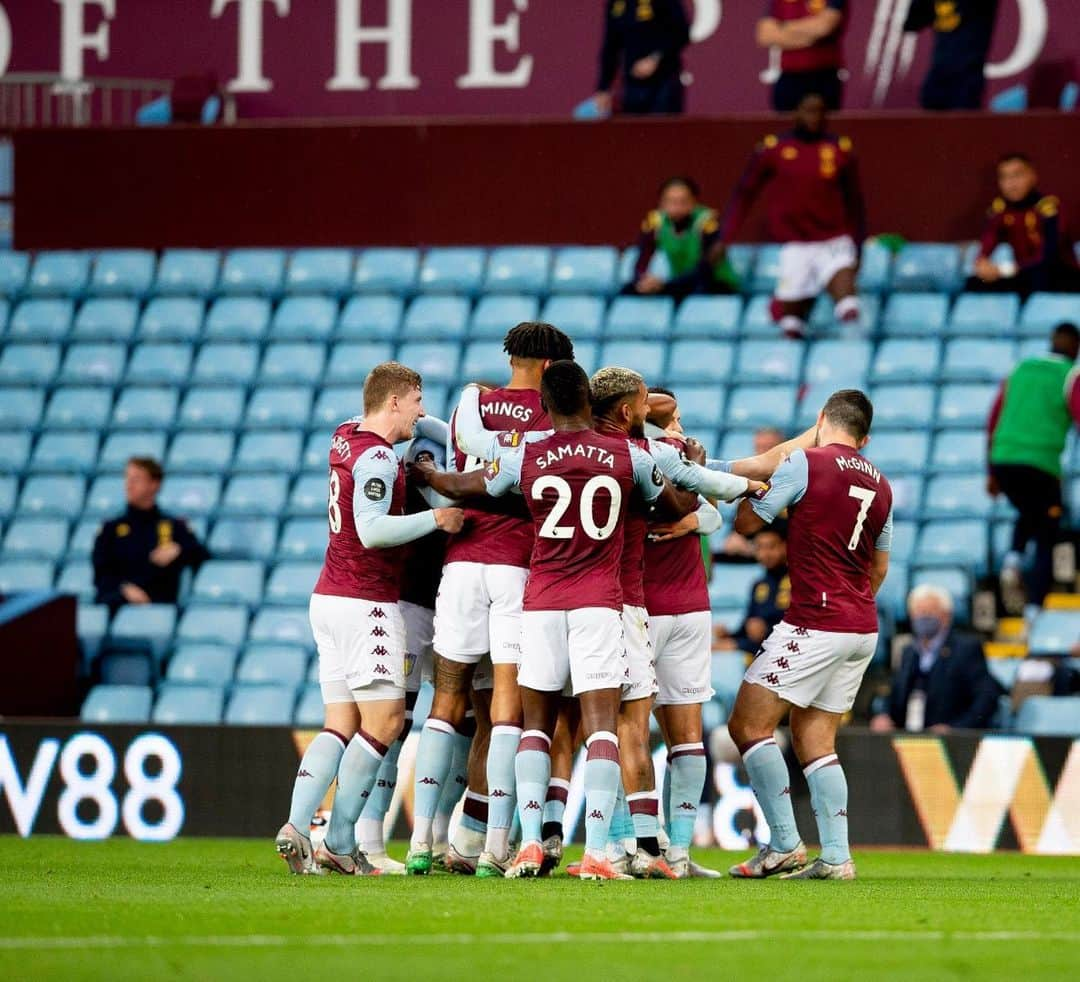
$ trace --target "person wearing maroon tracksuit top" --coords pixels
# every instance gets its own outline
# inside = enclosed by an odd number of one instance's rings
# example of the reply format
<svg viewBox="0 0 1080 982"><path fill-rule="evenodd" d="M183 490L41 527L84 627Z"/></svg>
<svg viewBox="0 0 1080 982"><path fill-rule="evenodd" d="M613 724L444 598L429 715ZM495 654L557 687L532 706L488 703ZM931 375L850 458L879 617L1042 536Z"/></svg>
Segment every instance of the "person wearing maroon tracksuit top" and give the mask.
<svg viewBox="0 0 1080 982"><path fill-rule="evenodd" d="M844 66L842 42L847 25L847 0L768 0L765 16L757 23L756 42L761 47L780 49L780 74L773 88L773 106L779 113L794 110L803 97L812 93L821 95L828 109L842 109L843 87L839 72Z"/></svg>

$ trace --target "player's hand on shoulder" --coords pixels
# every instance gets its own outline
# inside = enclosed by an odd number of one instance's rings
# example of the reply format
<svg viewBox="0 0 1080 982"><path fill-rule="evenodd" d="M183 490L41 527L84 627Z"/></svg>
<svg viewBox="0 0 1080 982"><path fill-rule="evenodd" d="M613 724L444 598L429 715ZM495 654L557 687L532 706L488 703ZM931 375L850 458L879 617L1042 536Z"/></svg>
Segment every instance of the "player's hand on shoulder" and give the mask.
<svg viewBox="0 0 1080 982"><path fill-rule="evenodd" d="M429 480L429 475L436 472L437 468L433 459L421 457L423 458L418 458L407 466L407 477L414 484L419 487L428 486Z"/></svg>
<svg viewBox="0 0 1080 982"><path fill-rule="evenodd" d="M464 523L464 512L461 508L451 507L449 508L440 508L434 510L435 519L437 527L444 532L455 533L461 531Z"/></svg>
<svg viewBox="0 0 1080 982"><path fill-rule="evenodd" d="M686 458L692 462L700 465L704 465L706 461L706 453L704 445L699 441L693 438L686 439L683 451Z"/></svg>

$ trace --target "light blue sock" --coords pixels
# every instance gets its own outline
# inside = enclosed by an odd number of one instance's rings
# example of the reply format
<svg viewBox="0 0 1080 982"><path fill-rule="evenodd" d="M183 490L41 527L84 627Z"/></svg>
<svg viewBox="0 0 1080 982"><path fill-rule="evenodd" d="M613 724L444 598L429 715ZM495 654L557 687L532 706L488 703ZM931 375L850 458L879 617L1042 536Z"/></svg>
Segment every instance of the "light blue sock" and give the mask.
<svg viewBox="0 0 1080 982"><path fill-rule="evenodd" d="M508 855L510 830L513 823L516 802L515 785L515 761L522 734L521 728L512 723L500 722L492 725L486 768L489 804L487 837L485 849L501 861Z"/></svg>
<svg viewBox="0 0 1080 982"><path fill-rule="evenodd" d="M456 735L453 725L446 721L429 717L421 732L416 759L414 785L414 822L411 844L412 849L430 850L432 846L432 827L441 794L451 768Z"/></svg>
<svg viewBox="0 0 1080 982"><path fill-rule="evenodd" d="M563 823L570 785L568 781L558 778L550 778L549 785L543 811L543 835L545 839L552 835L564 835Z"/></svg>
<svg viewBox="0 0 1080 982"><path fill-rule="evenodd" d="M791 801L790 776L782 754L774 739L768 738L752 745L743 754L743 761L759 804L764 812L770 831L770 846L781 853L793 850L800 840Z"/></svg>
<svg viewBox="0 0 1080 982"><path fill-rule="evenodd" d="M671 820L672 816L671 795L672 770L670 756L664 771L661 795L661 801L663 812L663 823L664 831L668 834L669 840L671 833Z"/></svg>
<svg viewBox="0 0 1080 982"><path fill-rule="evenodd" d="M374 786L364 806L357 828L357 839L360 850L366 854L373 853L377 854L385 851L383 828L385 819L394 795L398 776L398 761L403 741L399 739L391 745L378 772Z"/></svg>
<svg viewBox="0 0 1080 982"><path fill-rule="evenodd" d="M706 778L707 764L703 743L677 745L671 748L665 779L666 796L665 801L665 813L669 837L673 847L688 849L692 844L697 812Z"/></svg>
<svg viewBox="0 0 1080 982"><path fill-rule="evenodd" d="M587 852L596 859L604 858L615 802L620 787L620 770L617 735L608 731L597 731L586 740L587 754L584 775L586 823L585 843Z"/></svg>
<svg viewBox="0 0 1080 982"><path fill-rule="evenodd" d="M325 840L326 847L332 852L342 855L349 854L356 848L355 825L369 796L388 748L361 730L353 738L342 756L338 773L338 785Z"/></svg>
<svg viewBox="0 0 1080 982"><path fill-rule="evenodd" d="M294 784L288 821L305 836L309 835L311 819L338 772L339 765L347 743L342 736L325 728L310 743L301 761Z"/></svg>
<svg viewBox="0 0 1080 982"><path fill-rule="evenodd" d="M639 840L657 838L659 828L658 817L658 797L655 791L639 792L626 796L626 800L632 821L633 837Z"/></svg>
<svg viewBox="0 0 1080 982"><path fill-rule="evenodd" d="M544 816L544 804L547 796L551 769L550 740L541 730L531 730L523 732L515 760L516 794L520 807L522 842L541 842Z"/></svg>
<svg viewBox="0 0 1080 982"><path fill-rule="evenodd" d="M850 859L847 810L848 800L848 790L845 773L835 754L831 754L812 762L804 768L811 795L811 801L819 834L822 861L836 866Z"/></svg>
<svg viewBox="0 0 1080 982"><path fill-rule="evenodd" d="M632 816L630 812L628 803L620 776L615 802L613 806L611 822L609 828L608 841L622 847L623 840L635 838Z"/></svg>
<svg viewBox="0 0 1080 982"><path fill-rule="evenodd" d="M489 800L487 796L479 795L470 790L466 790L461 819L461 826L473 833L486 834Z"/></svg>
<svg viewBox="0 0 1080 982"><path fill-rule="evenodd" d="M437 850L441 850L449 840L449 827L453 811L467 788L467 762L472 738L459 732L454 733L454 748L449 772L440 793L433 822L433 840Z"/></svg>

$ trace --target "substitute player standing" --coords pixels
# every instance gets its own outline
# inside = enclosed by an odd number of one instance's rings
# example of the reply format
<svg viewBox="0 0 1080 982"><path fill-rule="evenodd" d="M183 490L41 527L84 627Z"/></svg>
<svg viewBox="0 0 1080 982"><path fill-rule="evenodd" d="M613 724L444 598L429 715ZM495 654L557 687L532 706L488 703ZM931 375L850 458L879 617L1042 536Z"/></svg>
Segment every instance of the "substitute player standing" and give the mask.
<svg viewBox="0 0 1080 982"><path fill-rule="evenodd" d="M770 634L746 674L728 724L770 828L771 839L753 858L730 869L731 876L760 878L776 874L803 879L855 879L855 867L849 853L846 778L835 751L835 736L843 714L851 709L862 678L877 646L877 612L874 598L887 573L892 531L892 490L883 475L857 452L867 443L873 412L871 401L859 390L840 390L828 398L818 418L816 447L795 453L776 470L770 488L740 505L735 528L750 536L788 509L791 603L783 621ZM821 845L821 856L808 866L791 804L789 772L772 734L789 709L793 746L808 782Z"/></svg>
<svg viewBox="0 0 1080 982"><path fill-rule="evenodd" d="M326 708L325 727L305 752L295 782L289 820L279 832L275 846L294 873L307 872L311 864L311 842L304 832L336 773L338 787L324 843L315 852L314 861L329 871L355 876L375 871L356 847L355 826L390 745L399 737L405 715L405 629L398 606L404 545L439 529L449 532L460 530L464 514L456 507L405 515L405 471L392 446L413 436L423 412L420 374L400 364L388 361L375 367L364 382L364 416L341 423L332 437L329 459L329 542L323 567L310 602L310 620L319 655L320 683Z"/></svg>

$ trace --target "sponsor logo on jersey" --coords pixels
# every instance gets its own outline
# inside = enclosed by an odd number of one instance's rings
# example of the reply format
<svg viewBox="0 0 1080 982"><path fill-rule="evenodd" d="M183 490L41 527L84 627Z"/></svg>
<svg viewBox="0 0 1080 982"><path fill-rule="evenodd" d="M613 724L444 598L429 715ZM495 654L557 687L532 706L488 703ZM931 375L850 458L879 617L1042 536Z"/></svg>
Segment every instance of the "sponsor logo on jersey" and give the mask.
<svg viewBox="0 0 1080 982"><path fill-rule="evenodd" d="M509 797L509 793L499 788L496 788L490 792L490 797L495 798L502 798Z"/></svg>
<svg viewBox="0 0 1080 982"><path fill-rule="evenodd" d="M297 777L302 778L306 777L309 778L313 778L314 775L302 767L298 772Z"/></svg>
<svg viewBox="0 0 1080 982"><path fill-rule="evenodd" d="M385 497L386 491L386 484L382 479L374 477L366 481L363 488L364 494L369 500L376 501L380 501Z"/></svg>

